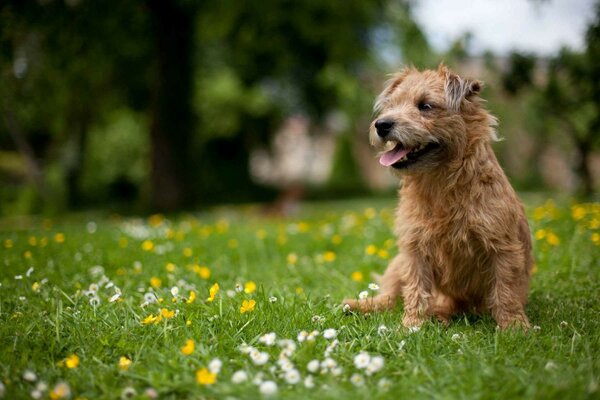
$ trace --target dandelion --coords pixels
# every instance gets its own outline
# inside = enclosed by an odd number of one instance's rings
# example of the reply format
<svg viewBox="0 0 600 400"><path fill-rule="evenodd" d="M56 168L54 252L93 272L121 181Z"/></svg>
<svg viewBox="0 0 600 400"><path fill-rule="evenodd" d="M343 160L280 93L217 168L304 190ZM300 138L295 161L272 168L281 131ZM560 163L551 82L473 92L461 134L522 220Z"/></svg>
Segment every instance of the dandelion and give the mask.
<svg viewBox="0 0 600 400"><path fill-rule="evenodd" d="M206 368L202 368L196 371L196 380L198 384L205 385L211 385L215 383L216 381L217 374L211 372Z"/></svg>
<svg viewBox="0 0 600 400"><path fill-rule="evenodd" d="M378 284L374 283L370 283L368 286L369 289L373 291L378 291L380 288Z"/></svg>
<svg viewBox="0 0 600 400"><path fill-rule="evenodd" d="M364 352L360 352L359 354L354 357L354 364L358 369L362 369L367 368L371 360L371 358L368 353Z"/></svg>
<svg viewBox="0 0 600 400"><path fill-rule="evenodd" d="M240 313L244 314L245 313L254 311L256 303L256 301L252 299L253 300L243 300L242 304L240 308Z"/></svg>
<svg viewBox="0 0 600 400"><path fill-rule="evenodd" d="M273 346L275 342L276 338L276 334L273 332L271 332L264 335L259 338L259 342L260 342L268 346Z"/></svg>
<svg viewBox="0 0 600 400"><path fill-rule="evenodd" d="M335 234L334 236L333 234L331 241L334 245L338 245L342 243L342 238L339 234Z"/></svg>
<svg viewBox="0 0 600 400"><path fill-rule="evenodd" d="M358 271L354 271L350 277L354 282L362 282L364 278L362 272Z"/></svg>
<svg viewBox="0 0 600 400"><path fill-rule="evenodd" d="M192 257L193 253L193 250L191 248L187 247L185 249L184 247L183 254L184 256L190 258L188 257Z"/></svg>
<svg viewBox="0 0 600 400"><path fill-rule="evenodd" d="M361 299L367 299L369 295L368 291L361 291L358 296L360 300Z"/></svg>
<svg viewBox="0 0 600 400"><path fill-rule="evenodd" d="M316 373L318 371L320 364L318 360L314 359L307 364L307 370L312 373Z"/></svg>
<svg viewBox="0 0 600 400"><path fill-rule="evenodd" d="M545 238L546 236L547 231L544 229L539 229L535 232L535 236L536 240L541 240Z"/></svg>
<svg viewBox="0 0 600 400"><path fill-rule="evenodd" d="M54 237L55 242L60 244L64 243L65 239L65 235L64 234L59 232L60 233L56 233Z"/></svg>
<svg viewBox="0 0 600 400"><path fill-rule="evenodd" d="M584 206L580 205L573 205L571 209L573 219L577 221L582 219L584 218L586 214L586 210Z"/></svg>
<svg viewBox="0 0 600 400"><path fill-rule="evenodd" d="M156 316L155 316L151 314L149 315L141 321L142 323L142 324L146 325L154 323L158 323L162 318L160 315Z"/></svg>
<svg viewBox="0 0 600 400"><path fill-rule="evenodd" d="M243 383L243 382L247 381L248 377L247 373L246 372L242 370L238 370L233 374L231 379L232 383L237 384Z"/></svg>
<svg viewBox="0 0 600 400"><path fill-rule="evenodd" d="M290 369L285 373L284 378L287 383L293 385L299 383L301 379L300 373L295 369Z"/></svg>
<svg viewBox="0 0 600 400"><path fill-rule="evenodd" d="M326 329L323 333L323 337L326 339L333 339L337 336L337 332L335 329L331 328L330 329Z"/></svg>
<svg viewBox="0 0 600 400"><path fill-rule="evenodd" d="M556 246L560 244L560 240L558 236L552 232L548 232L547 236L546 234L546 242L552 246Z"/></svg>
<svg viewBox="0 0 600 400"><path fill-rule="evenodd" d="M294 265L296 264L298 260L298 255L297 257L296 253L291 253L287 255L287 263L290 265Z"/></svg>
<svg viewBox="0 0 600 400"><path fill-rule="evenodd" d="M380 249L377 253L378 257L382 258L380 259L385 259L389 258L389 253L388 251L384 249Z"/></svg>
<svg viewBox="0 0 600 400"><path fill-rule="evenodd" d="M194 340L190 339L188 339L187 341L186 339L185 345L181 347L181 350L182 354L187 356L192 354L194 352L195 348L195 344Z"/></svg>
<svg viewBox="0 0 600 400"><path fill-rule="evenodd" d="M277 392L278 388L276 383L273 381L265 381L260 384L260 385L259 389L260 393L266 396L273 395Z"/></svg>
<svg viewBox="0 0 600 400"><path fill-rule="evenodd" d="M596 233L598 232L591 234L591 239L594 244L599 245L600 245L600 233Z"/></svg>
<svg viewBox="0 0 600 400"><path fill-rule="evenodd" d="M194 302L197 296L195 291L191 291L190 290L188 299L186 301L187 304L190 304Z"/></svg>
<svg viewBox="0 0 600 400"><path fill-rule="evenodd" d="M380 379L377 385L379 389L384 390L388 390L391 386L391 382L387 378L383 378L381 379Z"/></svg>
<svg viewBox="0 0 600 400"><path fill-rule="evenodd" d="M37 381L38 378L36 374L31 370L28 369L23 372L23 379L29 382L33 382Z"/></svg>
<svg viewBox="0 0 600 400"><path fill-rule="evenodd" d="M218 374L220 371L222 367L222 362L220 359L216 358L212 360L211 361L208 367L209 371L215 374Z"/></svg>
<svg viewBox="0 0 600 400"><path fill-rule="evenodd" d="M230 249L234 249L238 247L239 245L239 244L238 240L234 239L230 239L228 242L228 246Z"/></svg>
<svg viewBox="0 0 600 400"><path fill-rule="evenodd" d="M218 283L214 283L209 290L209 296L207 299L208 302L213 302L219 290L219 285Z"/></svg>
<svg viewBox="0 0 600 400"><path fill-rule="evenodd" d="M366 247L365 252L367 255L372 255L376 254L378 250L376 246L372 244Z"/></svg>
<svg viewBox="0 0 600 400"><path fill-rule="evenodd" d="M175 311L166 309L167 308L162 308L160 311L160 316L166 319L170 319L174 317L175 315Z"/></svg>
<svg viewBox="0 0 600 400"><path fill-rule="evenodd" d="M80 363L80 357L75 354L70 354L65 360L65 366L70 369L74 369L78 367Z"/></svg>
<svg viewBox="0 0 600 400"><path fill-rule="evenodd" d="M62 399L70 397L71 393L70 388L67 383L62 382L58 382L49 394L49 396L51 400L55 400Z"/></svg>
<svg viewBox="0 0 600 400"><path fill-rule="evenodd" d="M36 293L40 291L41 285L40 283L36 282L34 282L31 287L34 292L36 292Z"/></svg>
<svg viewBox="0 0 600 400"><path fill-rule="evenodd" d="M119 358L118 367L119 369L123 371L127 371L129 368L132 362L128 357L122 356Z"/></svg>
<svg viewBox="0 0 600 400"><path fill-rule="evenodd" d="M142 242L141 247L144 251L148 251L148 252L153 250L155 246L154 247L154 243L150 240L146 240Z"/></svg>
<svg viewBox="0 0 600 400"><path fill-rule="evenodd" d="M130 387L125 387L121 393L121 397L120 395L121 400L125 400L134 398L137 394L137 392L135 389L135 388L128 386Z"/></svg>
<svg viewBox="0 0 600 400"><path fill-rule="evenodd" d="M351 376L350 381L353 385L357 387L364 386L365 382L365 380L363 376L360 374L356 373Z"/></svg>
<svg viewBox="0 0 600 400"><path fill-rule="evenodd" d="M157 289L161 287L162 280L157 277L153 276L150 280L150 285L155 289Z"/></svg>
<svg viewBox="0 0 600 400"><path fill-rule="evenodd" d="M6 239L4 242L4 247L7 249L9 249L13 247L14 243L11 239Z"/></svg>
<svg viewBox="0 0 600 400"><path fill-rule="evenodd" d="M323 260L326 262L332 262L336 260L336 253L332 251L326 251L323 255Z"/></svg>
<svg viewBox="0 0 600 400"><path fill-rule="evenodd" d="M253 281L249 281L245 283L244 287L244 291L246 294L250 294L256 291L257 286L255 282Z"/></svg>

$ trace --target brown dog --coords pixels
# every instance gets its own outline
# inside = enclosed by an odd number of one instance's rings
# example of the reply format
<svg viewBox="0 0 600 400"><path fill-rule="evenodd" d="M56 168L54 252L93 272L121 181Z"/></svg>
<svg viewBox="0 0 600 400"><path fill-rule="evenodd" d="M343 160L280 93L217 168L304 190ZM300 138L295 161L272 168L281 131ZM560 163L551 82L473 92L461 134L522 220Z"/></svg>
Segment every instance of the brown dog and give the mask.
<svg viewBox="0 0 600 400"><path fill-rule="evenodd" d="M391 262L381 280L381 293L373 298L343 301L353 309L367 312L393 308L399 295L403 297L405 310L403 325L407 327L418 326L433 315L445 323L455 313L463 311L479 312L490 311L498 324L503 329L513 325L528 328L530 324L523 308L526 304L532 265L530 230L521 204L497 160L491 146L495 133L496 119L484 109L478 96L482 86L479 81L462 79L441 64L437 71L427 70L422 72L409 68L395 75L377 99L374 109L378 115L370 129L371 144L381 151L380 162L403 178L396 221L399 255Z"/></svg>

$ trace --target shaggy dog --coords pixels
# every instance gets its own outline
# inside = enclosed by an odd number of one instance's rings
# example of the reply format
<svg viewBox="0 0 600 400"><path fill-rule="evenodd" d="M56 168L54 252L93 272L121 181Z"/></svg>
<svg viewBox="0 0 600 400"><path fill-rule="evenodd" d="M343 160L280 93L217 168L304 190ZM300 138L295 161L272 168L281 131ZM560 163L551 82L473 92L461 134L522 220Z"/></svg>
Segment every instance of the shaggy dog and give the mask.
<svg viewBox="0 0 600 400"><path fill-rule="evenodd" d="M403 179L395 224L398 241L399 253L389 265L382 278L380 294L372 298L343 301L353 310L368 312L393 308L398 297L402 296L404 303L403 326L409 327L419 326L433 315L445 323L457 312L490 312L501 329L513 326L528 328L530 324L524 310L526 304L532 265L530 230L521 204L497 160L491 146L495 133L496 120L483 106L479 95L482 85L480 81L463 79L441 64L437 71L408 68L393 76L375 102L376 117L370 128L370 141L381 153L379 162Z"/></svg>

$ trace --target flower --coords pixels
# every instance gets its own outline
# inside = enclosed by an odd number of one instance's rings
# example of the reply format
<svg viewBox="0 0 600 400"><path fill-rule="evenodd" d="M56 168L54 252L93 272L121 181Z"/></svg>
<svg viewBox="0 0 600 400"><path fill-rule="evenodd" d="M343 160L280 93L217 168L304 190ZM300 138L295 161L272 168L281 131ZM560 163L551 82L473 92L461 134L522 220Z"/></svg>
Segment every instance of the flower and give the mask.
<svg viewBox="0 0 600 400"><path fill-rule="evenodd" d="M173 286L170 290L171 293L173 297L177 297L179 294L179 288L177 286Z"/></svg>
<svg viewBox="0 0 600 400"><path fill-rule="evenodd" d="M269 297L268 301L271 303L273 303L277 302L278 298L274 296L270 296L272 297Z"/></svg>
<svg viewBox="0 0 600 400"><path fill-rule="evenodd" d="M261 352L256 349L254 349L249 353L252 360L255 365L263 365L267 363L269 358L269 354L265 352Z"/></svg>
<svg viewBox="0 0 600 400"><path fill-rule="evenodd" d="M158 393L156 390L156 389L149 387L151 388L147 388L144 392L144 395L150 399L154 399L158 398Z"/></svg>
<svg viewBox="0 0 600 400"><path fill-rule="evenodd" d="M172 311L165 308L162 308L160 314L163 317L167 319L170 319L174 317L175 315L175 311Z"/></svg>
<svg viewBox="0 0 600 400"><path fill-rule="evenodd" d="M152 314L149 315L140 322L145 325L146 325L159 322L162 320L162 316L160 314L156 316L155 316Z"/></svg>
<svg viewBox="0 0 600 400"><path fill-rule="evenodd" d="M307 370L312 373L316 373L318 371L320 364L318 360L314 359L307 364Z"/></svg>
<svg viewBox="0 0 600 400"><path fill-rule="evenodd" d="M60 233L56 233L54 237L55 242L60 244L64 242L65 240L65 236L64 234L59 232Z"/></svg>
<svg viewBox="0 0 600 400"><path fill-rule="evenodd" d="M383 368L384 364L384 358L380 356L372 356L368 366L366 367L366 371L367 375L371 375L377 372Z"/></svg>
<svg viewBox="0 0 600 400"><path fill-rule="evenodd" d="M213 302L219 290L219 285L218 283L214 283L209 290L209 296L207 299L208 302Z"/></svg>
<svg viewBox="0 0 600 400"><path fill-rule="evenodd" d="M176 268L176 266L174 263L168 262L165 267L168 272L174 272Z"/></svg>
<svg viewBox="0 0 600 400"><path fill-rule="evenodd" d="M370 283L368 286L369 289L373 291L378 291L380 288L378 284L374 283Z"/></svg>
<svg viewBox="0 0 600 400"><path fill-rule="evenodd" d="M119 369L123 371L127 371L129 368L132 362L130 359L124 356L121 356L119 360L118 365Z"/></svg>
<svg viewBox="0 0 600 400"><path fill-rule="evenodd" d="M256 301L252 299L253 300L243 300L242 304L240 308L240 312L243 314L245 313L254 311L256 303Z"/></svg>
<svg viewBox="0 0 600 400"><path fill-rule="evenodd" d="M278 389L277 384L273 381L265 381L260 384L260 385L259 389L260 393L267 396L272 395L276 393Z"/></svg>
<svg viewBox="0 0 600 400"><path fill-rule="evenodd" d="M121 293L117 293L113 295L109 300L109 302L114 302L118 300L121 296Z"/></svg>
<svg viewBox="0 0 600 400"><path fill-rule="evenodd" d="M451 340L456 341L460 339L460 334L456 333L452 335Z"/></svg>
<svg viewBox="0 0 600 400"><path fill-rule="evenodd" d="M310 389L314 388L315 384L314 383L314 378L311 374L304 379L304 386L309 389Z"/></svg>
<svg viewBox="0 0 600 400"><path fill-rule="evenodd" d="M23 372L23 379L30 382L34 382L37 381L37 375L31 370L28 369Z"/></svg>
<svg viewBox="0 0 600 400"><path fill-rule="evenodd" d="M197 296L195 291L191 291L190 290L188 299L186 301L187 304L190 304L194 302Z"/></svg>
<svg viewBox="0 0 600 400"><path fill-rule="evenodd" d="M552 246L556 246L560 244L560 240L558 236L552 232L548 232L547 236L546 234L546 242Z"/></svg>
<svg viewBox="0 0 600 400"><path fill-rule="evenodd" d="M62 399L70 397L71 393L70 388L67 383L62 382L58 382L49 394L50 399L53 400Z"/></svg>
<svg viewBox="0 0 600 400"><path fill-rule="evenodd" d="M366 247L365 252L367 255L372 255L376 254L378 250L376 246L372 244Z"/></svg>
<svg viewBox="0 0 600 400"><path fill-rule="evenodd" d="M198 384L205 385L211 385L215 383L217 374L211 372L206 368L202 368L196 371L196 380Z"/></svg>
<svg viewBox="0 0 600 400"><path fill-rule="evenodd" d="M326 329L323 333L323 337L326 339L332 339L336 337L337 336L337 332L335 329L331 328L330 329Z"/></svg>
<svg viewBox="0 0 600 400"><path fill-rule="evenodd" d="M187 355L185 356L190 355L194 352L195 348L195 344L194 340L190 339L187 339L184 346L181 347L181 350L182 354Z"/></svg>
<svg viewBox="0 0 600 400"><path fill-rule="evenodd" d="M232 383L237 384L239 384L246 381L248 378L248 376L246 372L242 370L238 370L233 374L231 379Z"/></svg>
<svg viewBox="0 0 600 400"><path fill-rule="evenodd" d="M371 358L368 353L364 352L360 352L359 354L355 356L354 361L356 368L361 369L367 368L371 360Z"/></svg>
<svg viewBox="0 0 600 400"><path fill-rule="evenodd" d="M263 343L268 346L270 346L274 345L276 338L276 334L273 332L271 332L264 335L259 338L259 342Z"/></svg>
<svg viewBox="0 0 600 400"><path fill-rule="evenodd" d="M300 373L295 369L290 369L285 373L284 377L285 381L289 384L296 384L300 382L301 378Z"/></svg>
<svg viewBox="0 0 600 400"><path fill-rule="evenodd" d="M250 294L256 291L257 286L255 282L253 281L249 281L245 283L244 287L244 291L246 294Z"/></svg>
<svg viewBox="0 0 600 400"><path fill-rule="evenodd" d="M377 385L379 389L386 390L390 388L391 387L391 383L387 378L383 378L381 379L380 379Z"/></svg>
<svg viewBox="0 0 600 400"><path fill-rule="evenodd" d="M359 294L359 299L366 299L369 295L368 291L361 291Z"/></svg>
<svg viewBox="0 0 600 400"><path fill-rule="evenodd" d="M80 357L75 354L70 354L65 360L65 366L70 369L74 369L78 367L80 362Z"/></svg>
<svg viewBox="0 0 600 400"><path fill-rule="evenodd" d="M215 374L218 374L220 371L222 367L222 362L220 359L216 358L212 360L211 361L208 367L209 371Z"/></svg>
<svg viewBox="0 0 600 400"><path fill-rule="evenodd" d="M291 253L287 255L287 263L290 265L294 265L296 264L298 260L298 256L294 253Z"/></svg>
<svg viewBox="0 0 600 400"><path fill-rule="evenodd" d="M134 398L137 394L137 392L134 387L129 386L127 387L125 387L121 393L121 394L120 398L123 400L130 399Z"/></svg>
<svg viewBox="0 0 600 400"><path fill-rule="evenodd" d="M150 279L150 284L154 289L160 288L162 282L161 279L158 278L154 276Z"/></svg>
<svg viewBox="0 0 600 400"><path fill-rule="evenodd" d="M380 336L386 333L389 329L388 330L387 326L382 324L382 325L379 326L377 331Z"/></svg>
<svg viewBox="0 0 600 400"><path fill-rule="evenodd" d="M359 386L363 386L365 384L365 380L363 376L360 374L356 373L351 376L350 381L353 385L359 387Z"/></svg>
<svg viewBox="0 0 600 400"><path fill-rule="evenodd" d="M145 251L152 251L154 248L154 243L150 240L145 240L141 245L142 249Z"/></svg>
<svg viewBox="0 0 600 400"><path fill-rule="evenodd" d="M326 262L332 262L336 260L336 253L332 251L326 251L323 255L323 260Z"/></svg>
<svg viewBox="0 0 600 400"><path fill-rule="evenodd" d="M364 278L362 272L358 271L354 271L350 277L354 282L362 282Z"/></svg>

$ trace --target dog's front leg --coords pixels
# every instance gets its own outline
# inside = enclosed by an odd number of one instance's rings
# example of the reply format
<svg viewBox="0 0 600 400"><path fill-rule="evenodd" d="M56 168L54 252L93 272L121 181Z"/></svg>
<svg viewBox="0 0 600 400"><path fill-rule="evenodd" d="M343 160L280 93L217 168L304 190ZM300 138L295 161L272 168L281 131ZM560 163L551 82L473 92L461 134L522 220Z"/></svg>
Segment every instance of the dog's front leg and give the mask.
<svg viewBox="0 0 600 400"><path fill-rule="evenodd" d="M408 328L421 326L431 315L431 308L430 303L432 287L432 282L431 269L424 265L416 258L411 258L402 271L403 275L401 279L403 283L402 289L402 293L404 301L404 316L402 322L403 325Z"/></svg>

